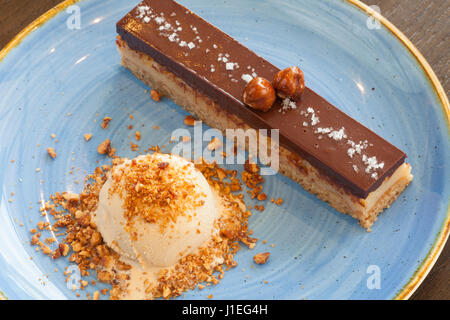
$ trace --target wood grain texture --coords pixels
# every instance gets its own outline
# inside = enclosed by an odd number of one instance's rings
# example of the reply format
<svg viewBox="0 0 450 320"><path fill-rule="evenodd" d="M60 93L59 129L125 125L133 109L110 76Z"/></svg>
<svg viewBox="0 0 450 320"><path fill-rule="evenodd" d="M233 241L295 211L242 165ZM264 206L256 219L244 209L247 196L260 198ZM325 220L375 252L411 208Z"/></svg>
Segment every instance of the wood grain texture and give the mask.
<svg viewBox="0 0 450 320"><path fill-rule="evenodd" d="M379 7L382 15L386 17L404 33L415 45L425 57L436 73L448 95L450 91L449 62L450 45L449 41L450 27L450 1L446 0L362 0L369 5L375 5ZM4 46L19 32L27 25L43 13L60 2L60 0L41 0L37 1L21 0L0 0L0 49ZM437 262L425 280L411 299L431 299L436 300L441 299L450 300L450 244L447 244Z"/></svg>
<svg viewBox="0 0 450 320"><path fill-rule="evenodd" d="M445 0L362 0L365 4L378 6L381 14L391 21L394 25L404 33L419 50L426 59L436 73L448 97L450 92L450 66L449 62L450 44L449 40L450 32L450 1Z"/></svg>

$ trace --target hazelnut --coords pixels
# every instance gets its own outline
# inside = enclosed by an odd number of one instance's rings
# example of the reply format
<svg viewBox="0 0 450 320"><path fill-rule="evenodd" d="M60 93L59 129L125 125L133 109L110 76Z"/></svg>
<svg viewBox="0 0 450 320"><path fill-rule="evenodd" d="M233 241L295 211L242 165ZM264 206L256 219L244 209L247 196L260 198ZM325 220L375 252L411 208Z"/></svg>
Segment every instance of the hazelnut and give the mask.
<svg viewBox="0 0 450 320"><path fill-rule="evenodd" d="M273 86L276 91L278 96L283 99L288 98L297 101L301 98L305 88L305 84L303 72L297 66L292 66L278 72L275 76L273 82Z"/></svg>
<svg viewBox="0 0 450 320"><path fill-rule="evenodd" d="M257 110L264 111L268 111L271 107L275 101L276 97L275 91L271 83L267 80L261 77L256 77L251 80L246 86L243 93L243 102L253 108Z"/></svg>

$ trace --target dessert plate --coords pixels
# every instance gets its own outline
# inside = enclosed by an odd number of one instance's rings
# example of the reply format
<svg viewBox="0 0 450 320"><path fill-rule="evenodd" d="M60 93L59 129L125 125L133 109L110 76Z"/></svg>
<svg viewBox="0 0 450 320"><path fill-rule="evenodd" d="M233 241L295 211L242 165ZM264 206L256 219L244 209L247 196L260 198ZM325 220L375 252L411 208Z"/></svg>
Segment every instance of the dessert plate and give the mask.
<svg viewBox="0 0 450 320"><path fill-rule="evenodd" d="M269 197L285 199L280 207L267 201L264 212L254 212L248 223L259 241L254 250L243 249L235 256L239 266L227 272L219 285L186 292L180 299L204 299L211 294L218 299L375 299L408 298L420 284L436 260L449 234L450 169L446 165L450 159L449 116L448 100L433 72L420 54L405 37L386 20L357 1L275 0L261 2L232 0L219 4L204 0L181 0L180 2L278 66L298 65L303 69L308 86L328 100L406 152L415 177L412 183L393 205L381 215L369 234L355 220L337 212L282 175L267 176L264 187ZM12 299L74 299L78 291L73 291L73 283L65 283L64 269L75 273L77 269L64 259L53 261L29 245L30 231L41 220L38 203L58 191L81 191L85 174L107 160L96 153L96 145L109 137L119 156L133 157L129 142L135 133L126 127L131 124L142 133L141 150L152 145L167 145L173 130L183 127L184 111L166 98L157 103L151 100L145 86L119 64L120 58L115 46L115 23L137 3L133 1L82 0L65 2L51 10L28 27L0 53L0 297ZM252 258L256 252L272 252L266 265L254 265ZM100 124L105 115L113 119L106 131ZM53 161L47 154L46 147L54 147L57 155ZM83 138L85 132L94 135L88 143ZM248 205L256 204L247 198Z"/></svg>

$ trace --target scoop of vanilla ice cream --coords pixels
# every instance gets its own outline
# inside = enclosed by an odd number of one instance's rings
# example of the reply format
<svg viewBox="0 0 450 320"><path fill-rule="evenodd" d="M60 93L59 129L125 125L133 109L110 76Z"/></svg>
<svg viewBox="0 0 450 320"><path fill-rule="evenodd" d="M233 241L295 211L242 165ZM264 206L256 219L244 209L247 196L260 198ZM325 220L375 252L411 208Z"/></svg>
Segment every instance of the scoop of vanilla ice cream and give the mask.
<svg viewBox="0 0 450 320"><path fill-rule="evenodd" d="M214 222L218 215L215 197L207 181L200 171L190 162L176 155L165 154L142 155L132 160L126 160L122 164L115 166L101 190L97 209L94 219L98 229L106 243L120 254L139 263L143 266L154 267L167 267L173 265L181 258L196 251L200 247L211 237L214 227ZM119 192L112 192L114 184L123 183L123 179L112 179L117 169L121 172L123 178L127 173L127 168L131 166L132 161L136 161L143 164L152 162L154 165L155 161L165 164L163 169L150 165L148 170L170 170L171 175L176 176L175 184L181 180L196 186L188 193L199 201L200 205L187 210L184 214L174 213L175 218L161 228L161 221L150 222L139 216L134 217L133 226L135 233L135 237L126 229L127 219L125 212L123 194L120 196ZM175 197L170 201L175 201L175 206L183 207L185 199Z"/></svg>

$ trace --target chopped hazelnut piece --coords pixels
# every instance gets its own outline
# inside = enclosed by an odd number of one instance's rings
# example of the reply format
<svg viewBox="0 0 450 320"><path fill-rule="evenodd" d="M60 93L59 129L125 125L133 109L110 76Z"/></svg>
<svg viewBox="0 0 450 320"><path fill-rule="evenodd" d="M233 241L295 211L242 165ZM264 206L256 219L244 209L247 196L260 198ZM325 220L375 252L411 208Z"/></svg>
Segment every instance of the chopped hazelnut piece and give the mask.
<svg viewBox="0 0 450 320"><path fill-rule="evenodd" d="M96 231L91 235L90 244L93 248L94 247L100 244L101 244L102 240L101 234L97 231Z"/></svg>
<svg viewBox="0 0 450 320"><path fill-rule="evenodd" d="M157 91L153 89L150 92L150 94L153 100L157 102L160 101L162 95Z"/></svg>
<svg viewBox="0 0 450 320"><path fill-rule="evenodd" d="M258 173L260 169L259 166L255 163L250 163L249 160L246 160L244 166L244 170L250 173L254 173L252 174Z"/></svg>
<svg viewBox="0 0 450 320"><path fill-rule="evenodd" d="M47 224L43 221L39 221L41 222L38 222L37 227L38 225L39 230L44 230L44 229L46 225Z"/></svg>
<svg viewBox="0 0 450 320"><path fill-rule="evenodd" d="M208 147L207 145L208 150L213 151L211 150L216 150L222 146L222 144L221 140L216 137L214 137L208 145Z"/></svg>
<svg viewBox="0 0 450 320"><path fill-rule="evenodd" d="M41 242L38 242L38 244L44 254L48 255L52 254L52 251L48 246Z"/></svg>
<svg viewBox="0 0 450 320"><path fill-rule="evenodd" d="M270 255L269 251L264 253L262 253L256 254L253 258L253 259L256 264L265 264L267 261Z"/></svg>
<svg viewBox="0 0 450 320"><path fill-rule="evenodd" d="M160 162L157 164L159 169L163 170L167 168L169 165L169 163L167 162Z"/></svg>
<svg viewBox="0 0 450 320"><path fill-rule="evenodd" d="M141 133L138 131L135 132L135 137L138 142L141 138Z"/></svg>
<svg viewBox="0 0 450 320"><path fill-rule="evenodd" d="M69 245L62 243L59 244L59 248L61 252L61 253L63 256L67 256L70 250L70 249Z"/></svg>
<svg viewBox="0 0 450 320"><path fill-rule="evenodd" d="M263 201L267 199L267 195L265 193L261 193L257 195L257 199L261 201Z"/></svg>
<svg viewBox="0 0 450 320"><path fill-rule="evenodd" d="M109 124L109 122L113 119L110 117L105 117L102 122L101 125L101 126L103 129L107 129L107 128Z"/></svg>
<svg viewBox="0 0 450 320"><path fill-rule="evenodd" d="M84 137L85 141L89 141L92 137L92 134L88 133L83 135L85 136Z"/></svg>
<svg viewBox="0 0 450 320"><path fill-rule="evenodd" d="M39 243L40 239L40 233L36 233L38 234L34 234L31 239L31 245L35 245L35 244Z"/></svg>
<svg viewBox="0 0 450 320"><path fill-rule="evenodd" d="M276 199L278 200L274 200L274 202L276 205L280 205L285 201L281 198Z"/></svg>
<svg viewBox="0 0 450 320"><path fill-rule="evenodd" d="M113 276L110 272L106 271L98 271L97 274L98 279L100 282L109 283L113 280Z"/></svg>
<svg viewBox="0 0 450 320"><path fill-rule="evenodd" d="M194 126L195 124L195 120L196 122L195 118L189 115L185 117L184 121L185 125L190 126Z"/></svg>
<svg viewBox="0 0 450 320"><path fill-rule="evenodd" d="M55 159L56 155L56 153L54 149L54 148L49 147L48 149L47 147L47 151L49 155L52 159Z"/></svg>
<svg viewBox="0 0 450 320"><path fill-rule="evenodd" d="M69 202L72 201L76 201L77 203L80 199L80 195L75 193L64 193L63 196L64 199Z"/></svg>
<svg viewBox="0 0 450 320"><path fill-rule="evenodd" d="M109 154L111 151L111 144L110 139L107 139L102 142L102 143L98 145L97 150L99 154Z"/></svg>

